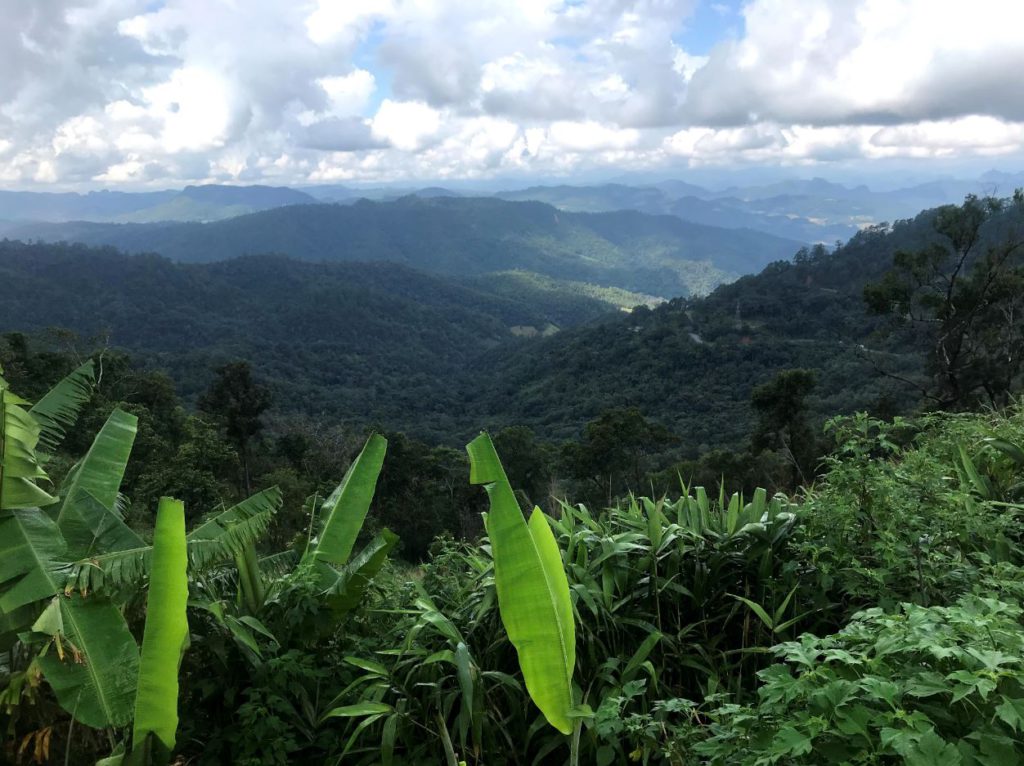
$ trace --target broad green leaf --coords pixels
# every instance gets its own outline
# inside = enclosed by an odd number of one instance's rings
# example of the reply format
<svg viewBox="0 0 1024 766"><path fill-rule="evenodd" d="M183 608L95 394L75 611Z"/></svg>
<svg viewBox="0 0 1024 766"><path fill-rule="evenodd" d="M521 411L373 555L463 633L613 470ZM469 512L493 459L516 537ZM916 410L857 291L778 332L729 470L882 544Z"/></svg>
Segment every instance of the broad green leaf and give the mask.
<svg viewBox="0 0 1024 766"><path fill-rule="evenodd" d="M1024 468L1024 450L1018 445L1003 439L991 437L984 440L987 444L998 450L1015 462L1019 466Z"/></svg>
<svg viewBox="0 0 1024 766"><path fill-rule="evenodd" d="M362 451L349 468L343 480L322 505L320 531L311 550L306 555L315 562L341 566L347 562L363 524L371 502L387 448L387 440L375 433L369 438Z"/></svg>
<svg viewBox="0 0 1024 766"><path fill-rule="evenodd" d="M457 677L462 697L463 708L471 716L474 709L473 701L474 697L473 662L467 645L463 642L458 642L453 657L457 673Z"/></svg>
<svg viewBox="0 0 1024 766"><path fill-rule="evenodd" d="M44 676L54 691L61 706L82 723L95 728L118 727L126 725L131 719L132 702L135 693L139 667L138 648L119 609L109 602L98 598L85 599L77 595L69 597L58 596L59 618L37 623L39 627L55 631L47 634L53 639L49 648L38 660Z"/></svg>
<svg viewBox="0 0 1024 766"><path fill-rule="evenodd" d="M1024 727L1024 699L1012 699L1003 695L1002 702L996 709L996 714L1017 733Z"/></svg>
<svg viewBox="0 0 1024 766"><path fill-rule="evenodd" d="M527 524L489 436L485 432L467 446L471 467L471 483L484 485L491 502L486 524L494 562L494 574L501 618L511 641L516 648L525 683L530 696L552 726L566 734L571 733L574 725L568 714L573 707L572 676L575 664L575 630L568 584L559 550L549 523L539 508L535 508Z"/></svg>
<svg viewBox="0 0 1024 766"><path fill-rule="evenodd" d="M973 461L962 444L958 444L958 449L961 467L981 497L987 499L991 498L991 487L988 481L980 475L975 466Z"/></svg>
<svg viewBox="0 0 1024 766"><path fill-rule="evenodd" d="M384 564L390 552L398 542L398 536L384 528L360 553L345 566L344 570L336 575L336 580L327 588L325 599L337 618L342 616L359 606L369 585Z"/></svg>
<svg viewBox="0 0 1024 766"><path fill-rule="evenodd" d="M40 449L49 453L54 452L65 437L65 430L74 424L82 407L88 402L92 394L95 381L94 361L89 360L70 373L37 402L29 411L40 427Z"/></svg>
<svg viewBox="0 0 1024 766"><path fill-rule="evenodd" d="M62 588L70 567L66 561L66 546L57 526L41 509L12 509L0 517L0 611L6 614L56 595Z"/></svg>
<svg viewBox="0 0 1024 766"><path fill-rule="evenodd" d="M55 498L38 486L36 482L48 479L39 462L35 450L40 438L40 426L25 408L26 402L13 394L7 387L6 382L0 377L0 511L48 506L56 502Z"/></svg>
<svg viewBox="0 0 1024 766"><path fill-rule="evenodd" d="M764 608L750 599L733 594L728 594L733 598L739 600L751 609L765 625L769 630L773 630L774 624L772 619Z"/></svg>
<svg viewBox="0 0 1024 766"><path fill-rule="evenodd" d="M91 591L101 588L108 579L115 585L125 583L127 577L148 571L147 547L142 538L121 519L119 515L105 507L88 492L79 494L77 504L78 518L91 520L91 528L80 527L79 550L86 549L91 552L87 557L78 561L71 567L65 587L66 592L77 590L84 595Z"/></svg>
<svg viewBox="0 0 1024 766"><path fill-rule="evenodd" d="M187 551L185 532L184 503L170 498L161 498L156 518L151 572L141 656L132 745L136 747L151 733L169 750L174 748L178 720L178 669L188 636L186 610L188 598Z"/></svg>
<svg viewBox="0 0 1024 766"><path fill-rule="evenodd" d="M903 754L905 763L909 766L958 766L962 761L962 757L954 745L945 741L932 730L929 730L923 734L915 745Z"/></svg>
<svg viewBox="0 0 1024 766"><path fill-rule="evenodd" d="M813 746L811 737L791 726L786 726L779 730L771 742L771 754L778 756L796 756L805 755L811 752Z"/></svg>
<svg viewBox="0 0 1024 766"><path fill-rule="evenodd" d="M116 510L119 490L137 430L137 417L116 408L97 435L86 455L71 472L56 519L58 525L67 543L70 554L77 559L83 559L103 551L96 546L101 533L109 524L108 513L119 517Z"/></svg>
<svg viewBox="0 0 1024 766"><path fill-rule="evenodd" d="M639 669L643 666L651 652L664 635L656 631L647 636L627 663L620 680L623 684L632 680Z"/></svg>

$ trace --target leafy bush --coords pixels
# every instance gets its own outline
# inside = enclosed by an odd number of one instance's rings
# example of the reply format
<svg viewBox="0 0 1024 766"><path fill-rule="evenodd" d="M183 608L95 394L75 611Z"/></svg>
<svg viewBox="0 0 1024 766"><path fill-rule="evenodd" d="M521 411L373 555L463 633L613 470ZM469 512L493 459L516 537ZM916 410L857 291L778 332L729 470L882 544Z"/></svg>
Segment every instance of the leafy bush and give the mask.
<svg viewBox="0 0 1024 766"><path fill-rule="evenodd" d="M860 613L837 634L820 638L806 634L773 650L784 662L761 671L757 705L746 707L728 703L706 713L708 738L694 748L709 764L754 765L782 762L792 764L870 764L905 763L911 766L972 764L1014 764L1024 762L1024 743L1019 736L1024 725L1024 636L1021 607L993 599L969 596L948 607L925 607L907 603L891 614L877 607ZM700 728L694 724L682 736L692 736Z"/></svg>

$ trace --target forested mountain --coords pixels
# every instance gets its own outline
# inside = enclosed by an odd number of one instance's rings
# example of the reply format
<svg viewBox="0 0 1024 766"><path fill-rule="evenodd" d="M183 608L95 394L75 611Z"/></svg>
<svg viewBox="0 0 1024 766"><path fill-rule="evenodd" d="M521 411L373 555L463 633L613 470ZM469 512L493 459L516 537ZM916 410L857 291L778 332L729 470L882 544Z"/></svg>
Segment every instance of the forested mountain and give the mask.
<svg viewBox="0 0 1024 766"><path fill-rule="evenodd" d="M736 197L716 198L713 192L684 184L663 188L652 186L629 186L618 183L592 186L537 186L513 191L501 192L496 196L509 200L531 200L542 201L567 211L586 212L607 212L621 210L634 210L654 215L671 215L690 222L725 228L745 228L777 236L808 242L845 239L855 233L858 227L850 219L848 210L840 209L840 220L810 219L804 211L798 214L789 209L766 209L765 205L749 203ZM688 191L685 195L677 196L676 189ZM801 206L795 203L793 209Z"/></svg>
<svg viewBox="0 0 1024 766"><path fill-rule="evenodd" d="M279 256L253 256L206 264L180 264L158 256L135 256L77 246L4 244L0 251L0 331L65 327L88 336L109 333L109 343L170 372L188 399L207 387L213 366L232 359L250 359L257 374L273 386L281 410L323 412L356 422L373 422L451 444L480 427L530 426L543 438L570 439L585 424L611 408L634 407L683 439L690 454L743 442L754 425L751 391L785 369L815 369L818 384L808 403L819 416L862 409L883 413L907 410L919 395L892 376L918 378L923 374L925 348L918 337L877 335L888 321L868 313L863 291L891 270L896 254L946 242L935 232L936 216L971 209L950 207L886 227L866 228L833 253L823 246L798 250L793 261L778 261L703 298L680 297L659 305L657 298L523 271L485 272L513 249L493 253L482 243L496 243L493 233L446 252L436 270L460 271L475 241L480 256L470 277L431 275L394 263L310 263ZM568 216L543 205L468 200L472 205L511 207L526 225L538 215L569 219L549 226L610 244L640 240L647 218L631 213ZM409 231L352 226L357 241L340 254L349 257L373 245L382 253L438 253L433 247L417 249ZM297 207L263 214L295 225L359 208L371 217L393 206L361 203L351 208ZM985 218L981 239L996 242L1021 212L1016 205ZM484 224L477 219L454 229L412 218L438 244ZM537 270L558 261L535 250L519 258ZM238 219L211 227L171 227L171 231L232 231ZM412 211L430 211L437 201L402 200ZM308 241L325 256L331 254L326 239ZM450 211L467 200L445 200L439 209ZM126 231L160 231L162 227L129 227ZM656 218L671 233L676 224ZM201 256L214 254L209 240Z"/></svg>
<svg viewBox="0 0 1024 766"><path fill-rule="evenodd" d="M607 300L584 293L583 288L506 273L489 280L439 278L390 263L313 264L275 256L251 256L213 264L177 264L158 256L132 256L75 245L26 245L0 242L0 331L36 332L51 327L69 328L95 343L125 349L147 364L168 371L186 397L193 398L208 385L212 368L233 359L247 359L271 385L282 410L330 413L333 419L400 425L422 435L451 436L464 413L456 394L466 366L486 349L594 319L631 302L625 293L611 291Z"/></svg>
<svg viewBox="0 0 1024 766"><path fill-rule="evenodd" d="M80 223L27 225L7 232L10 237L111 245L131 253L154 252L182 262L210 262L248 254L276 253L313 261L390 261L438 274L468 276L512 269L528 271L552 277L638 291L665 298L704 293L735 276L756 271L773 261L793 255L800 243L746 230L729 230L695 224L669 216L649 216L633 211L596 214L567 213L537 202L512 203L493 198L407 197L391 202L360 201L350 205L303 205L280 208L208 224L108 224Z"/></svg>
<svg viewBox="0 0 1024 766"><path fill-rule="evenodd" d="M0 191L0 221L109 221L113 222L192 221L217 220L285 205L312 203L315 199L306 193L285 187L255 186L210 185L188 186L183 189L132 193L105 190L83 194L65 193Z"/></svg>
<svg viewBox="0 0 1024 766"><path fill-rule="evenodd" d="M722 286L704 299L675 299L653 310L637 309L629 317L569 331L525 349L504 350L490 354L474 406L488 425L527 424L543 432L569 437L578 423L586 422L611 406L635 406L684 438L693 450L739 443L753 426L751 391L784 369L807 368L818 372L817 392L808 402L820 417L860 409L886 414L907 410L921 393L895 377L917 379L923 370L922 337L879 335L887 322L869 314L864 298L865 286L883 279L898 252L946 253L950 242L936 233L936 216L951 209L928 211L890 227L866 228L832 254L823 247L802 250L792 262L777 262L759 273ZM955 244L968 254L962 272L984 262L987 243L996 243L1021 228L1021 209L1013 205L982 224L980 238ZM917 267L943 280L942 268L955 268L955 262ZM976 306L951 306L952 314L976 312ZM1012 260L1019 265L1024 257L1019 247L1011 247ZM967 295L979 288L965 287Z"/></svg>

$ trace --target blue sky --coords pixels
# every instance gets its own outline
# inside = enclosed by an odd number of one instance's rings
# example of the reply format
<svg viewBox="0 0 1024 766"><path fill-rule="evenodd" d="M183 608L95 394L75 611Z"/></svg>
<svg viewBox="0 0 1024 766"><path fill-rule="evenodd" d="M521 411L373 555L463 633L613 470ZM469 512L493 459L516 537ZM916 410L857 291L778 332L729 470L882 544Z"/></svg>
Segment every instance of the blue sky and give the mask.
<svg viewBox="0 0 1024 766"><path fill-rule="evenodd" d="M673 39L683 48L694 55L707 55L716 44L725 39L739 39L743 36L744 23L739 0L720 0L716 1L702 0L696 6L692 14L684 23L682 30L673 35Z"/></svg>

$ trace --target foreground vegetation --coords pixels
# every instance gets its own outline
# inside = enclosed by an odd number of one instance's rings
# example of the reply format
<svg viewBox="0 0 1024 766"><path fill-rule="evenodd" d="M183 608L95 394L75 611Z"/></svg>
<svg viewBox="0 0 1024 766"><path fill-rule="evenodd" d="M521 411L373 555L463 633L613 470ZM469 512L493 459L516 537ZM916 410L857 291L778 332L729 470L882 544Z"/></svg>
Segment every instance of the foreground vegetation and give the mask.
<svg viewBox="0 0 1024 766"><path fill-rule="evenodd" d="M167 762L170 748L195 763L511 763L559 762L975 764L1016 763L1023 757L1024 685L1020 512L1024 511L1024 409L885 422L862 415L829 423L837 445L824 476L797 500L684 486L670 497L630 499L602 510L564 503L525 522L488 440L471 444L472 481L487 484L492 510L481 543L439 537L419 568L388 561L397 538L385 529L359 537L388 444L372 436L336 491L307 501L308 528L279 550L268 543L283 495L273 487L186 525L181 504L162 502L151 542L125 524L119 489L138 427L133 415L114 409L86 453L51 495L44 477L61 469L56 447L91 392L94 368L88 362L30 408L4 386L4 451L2 497L3 722L6 759L18 763L91 763L111 752L127 763ZM180 693L180 725L166 703ZM183 594L188 587L187 648Z"/></svg>

